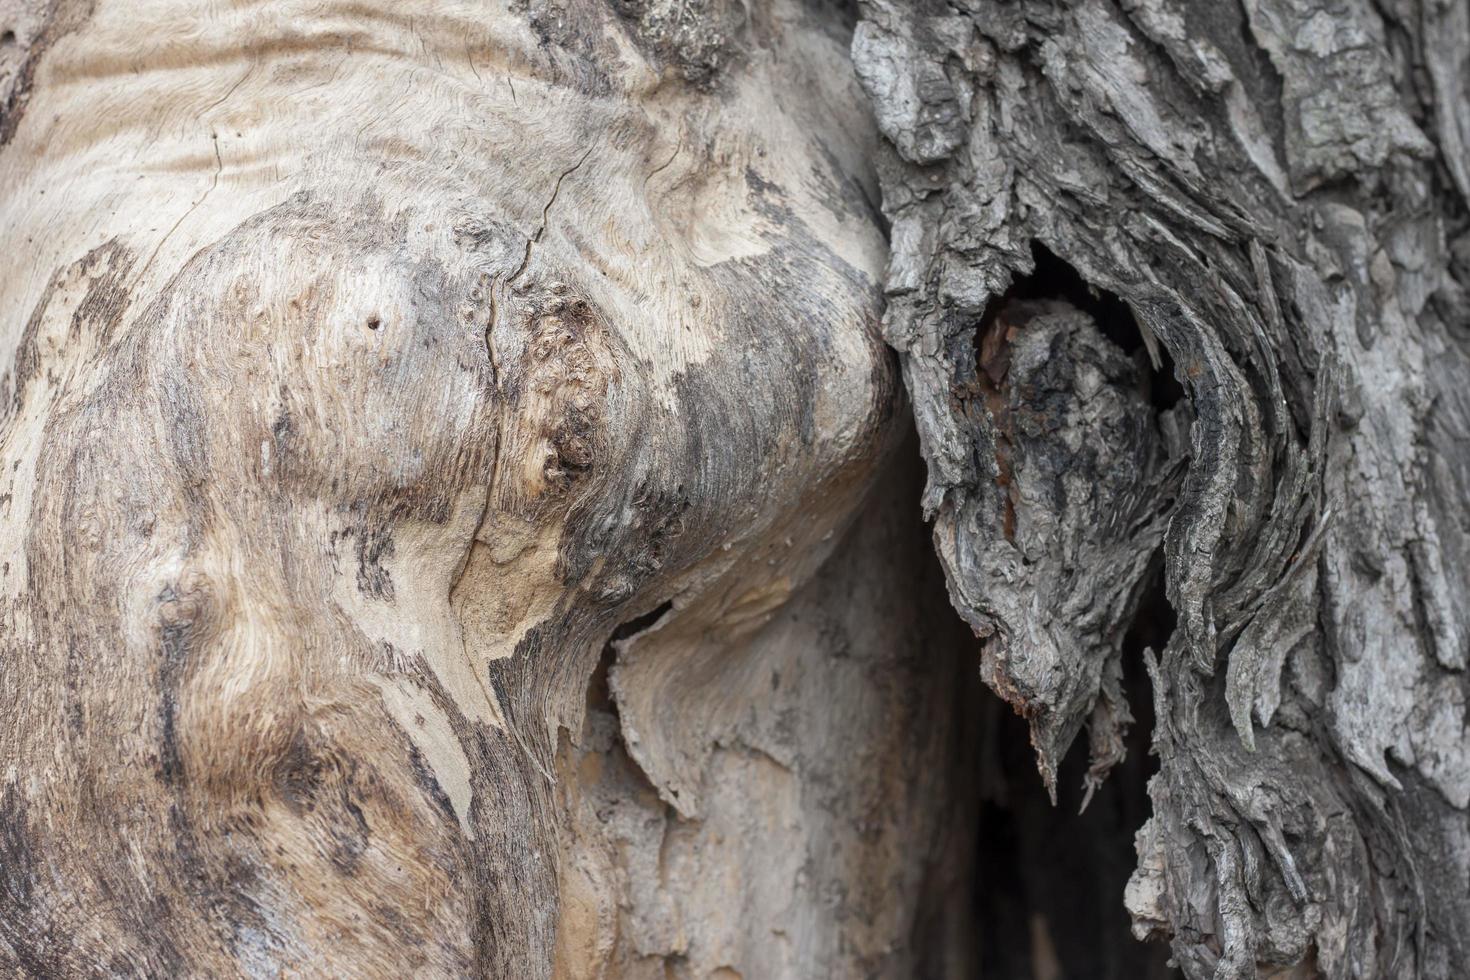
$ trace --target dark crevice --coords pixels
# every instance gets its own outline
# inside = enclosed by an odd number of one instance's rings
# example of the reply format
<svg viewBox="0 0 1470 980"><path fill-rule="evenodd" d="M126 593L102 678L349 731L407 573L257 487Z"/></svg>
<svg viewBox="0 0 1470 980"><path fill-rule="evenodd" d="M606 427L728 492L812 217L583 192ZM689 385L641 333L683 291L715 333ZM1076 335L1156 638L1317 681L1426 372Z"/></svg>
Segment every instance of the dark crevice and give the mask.
<svg viewBox="0 0 1470 980"><path fill-rule="evenodd" d="M1134 720L1125 737L1127 755L1094 792L1085 812L1080 812L1089 762L1085 738L1076 742L1059 767L1056 805L1052 804L1036 771L1027 722L986 691L981 705L980 800L976 845L974 918L979 946L977 977L1057 977L1072 980L1164 980L1177 977L1167 944L1134 940L1122 892L1136 864L1134 836L1153 812L1147 782L1158 770L1158 760L1149 753L1155 713L1143 657L1144 648L1161 650L1176 626L1176 616L1166 597L1162 549L1154 556L1135 614L1121 642L1124 693Z"/></svg>
<svg viewBox="0 0 1470 980"><path fill-rule="evenodd" d="M1113 292L1088 284L1071 265L1036 240L1031 245L1034 267L1030 274L1016 276L1007 290L988 303L977 332L977 345L992 334L995 323L1017 302L1048 300L1063 301L1090 316L1102 334L1146 367L1141 373L1147 386L1149 399L1157 412L1172 408L1185 394L1177 379L1171 358L1162 344L1154 344L1160 363L1156 369L1150 362L1142 331L1128 304Z"/></svg>
<svg viewBox="0 0 1470 980"><path fill-rule="evenodd" d="M1134 317L1126 304L1114 294L1087 284L1073 267L1037 241L1032 241L1031 248L1034 267L1030 274L1016 276L1008 290L988 305L981 331L1012 301L1050 299L1063 300L1093 317L1102 332L1127 353L1132 354L1143 346L1143 340Z"/></svg>
<svg viewBox="0 0 1470 980"><path fill-rule="evenodd" d="M622 640L641 632L654 624L672 609L672 601L666 601L646 613L624 622L614 629L610 636L609 643Z"/></svg>
<svg viewBox="0 0 1470 980"><path fill-rule="evenodd" d="M1177 615L1167 599L1163 552L1161 547L1151 559L1151 570L1145 584L1138 608L1123 639L1122 652L1125 666L1131 662L1140 668L1138 683L1147 686L1148 681L1141 671L1143 651L1147 648L1159 654L1168 642L1177 624ZM1130 703L1140 699L1146 704L1149 718L1146 728L1152 729L1152 700L1145 698L1130 698ZM1136 724L1143 724L1137 705L1133 705Z"/></svg>
<svg viewBox="0 0 1470 980"><path fill-rule="evenodd" d="M603 718L608 741L600 750L606 761L632 785L640 785L657 796L657 788L643 768L634 761L623 738L622 714L613 695L612 680L613 665L617 660L617 643L651 627L673 608L673 602L661 602L658 607L617 626L609 637L587 682L587 716L584 721L585 729L593 729L598 726L598 717ZM666 811L672 821L673 810L671 806ZM585 730L584 738L590 733Z"/></svg>
<svg viewBox="0 0 1470 980"><path fill-rule="evenodd" d="M606 712L616 718L619 713L615 702L611 695L609 683L609 675L617 654L615 644L645 630L672 610L672 601L666 601L648 612L624 622L613 630L604 646L597 666L589 679L586 698L588 710L598 710Z"/></svg>
<svg viewBox="0 0 1470 980"><path fill-rule="evenodd" d="M617 643L645 630L664 617L673 607L673 601L663 602L645 613L617 625L603 646L603 652L587 683L587 710L604 711L617 718L617 702L613 700L612 690L607 682L607 677L613 668L613 661L617 659ZM622 743L620 736L617 742Z"/></svg>

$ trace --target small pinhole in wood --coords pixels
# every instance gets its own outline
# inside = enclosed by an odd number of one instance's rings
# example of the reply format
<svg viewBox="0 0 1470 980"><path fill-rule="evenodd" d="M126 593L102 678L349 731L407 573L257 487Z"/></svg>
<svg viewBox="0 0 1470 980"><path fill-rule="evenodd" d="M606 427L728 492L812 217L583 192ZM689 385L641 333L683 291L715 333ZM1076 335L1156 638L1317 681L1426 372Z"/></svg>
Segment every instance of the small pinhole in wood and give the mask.
<svg viewBox="0 0 1470 980"><path fill-rule="evenodd" d="M8 47L16 43L16 35L13 30L7 29L0 33L0 47Z"/></svg>
<svg viewBox="0 0 1470 980"><path fill-rule="evenodd" d="M381 325L381 318L375 314L367 318L366 324L367 328L374 331L378 330Z"/></svg>

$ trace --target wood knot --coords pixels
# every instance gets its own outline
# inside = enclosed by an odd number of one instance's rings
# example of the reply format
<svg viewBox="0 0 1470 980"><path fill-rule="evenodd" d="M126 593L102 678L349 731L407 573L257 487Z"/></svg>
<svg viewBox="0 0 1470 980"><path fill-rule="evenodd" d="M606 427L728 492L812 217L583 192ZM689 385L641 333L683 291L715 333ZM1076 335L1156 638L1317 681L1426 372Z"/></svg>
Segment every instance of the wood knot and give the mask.
<svg viewBox="0 0 1470 980"><path fill-rule="evenodd" d="M192 628L204 622L213 603L213 589L207 577L201 572L194 570L185 573L176 583L165 587L158 595L158 618L165 630L179 631Z"/></svg>
<svg viewBox="0 0 1470 980"><path fill-rule="evenodd" d="M506 487L531 502L544 497L561 498L574 490L609 454L607 399L620 374L609 330L599 308L561 281L546 286L526 316L526 337L519 382L511 385L513 402L506 406L511 423L502 452L520 462L520 488Z"/></svg>

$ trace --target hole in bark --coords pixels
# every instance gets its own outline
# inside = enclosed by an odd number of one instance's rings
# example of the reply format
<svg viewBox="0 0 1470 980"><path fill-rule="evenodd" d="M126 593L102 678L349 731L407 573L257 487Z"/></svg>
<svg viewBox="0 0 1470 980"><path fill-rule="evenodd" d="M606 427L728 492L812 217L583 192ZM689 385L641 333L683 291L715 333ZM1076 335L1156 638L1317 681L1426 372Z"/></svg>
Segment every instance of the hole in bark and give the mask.
<svg viewBox="0 0 1470 980"><path fill-rule="evenodd" d="M374 315L367 318L366 325L369 330L376 330L380 328L381 324L380 316Z"/></svg>
<svg viewBox="0 0 1470 980"><path fill-rule="evenodd" d="M1152 813L1146 785L1159 766L1148 750L1155 716L1142 654L1145 646L1160 650L1174 627L1175 615L1164 594L1161 553L1122 646L1125 691L1134 720L1126 738L1128 754L1096 791L1085 813L1078 814L1088 762L1086 738L1079 738L1058 769L1058 804L1053 808L1037 775L1026 722L995 697L986 697L980 784L980 811L976 850L976 923L980 938L977 976L1085 978L1092 980L1164 980L1181 976L1169 963L1170 949L1164 944L1135 941L1121 896L1136 864L1133 836Z"/></svg>
<svg viewBox="0 0 1470 980"><path fill-rule="evenodd" d="M616 717L618 712L611 696L609 681L610 670L616 656L616 652L611 642L604 645L598 664L589 680L586 695L586 705L589 711L596 710L604 711Z"/></svg>
<svg viewBox="0 0 1470 980"><path fill-rule="evenodd" d="M1139 359L1147 368L1142 372L1151 403L1160 412L1175 405L1183 395L1183 389L1175 377L1174 366L1168 352L1161 343L1155 344L1161 363L1156 370L1149 361L1142 332L1128 304L1116 294L1087 283L1075 268L1035 240L1031 245L1034 267L1030 275L1016 275L1009 289L988 304L976 336L979 345L992 334L992 327L1011 304L1020 301L1052 299L1064 301L1089 315L1104 335L1126 353Z"/></svg>
<svg viewBox="0 0 1470 980"><path fill-rule="evenodd" d="M1177 616L1167 598L1164 576L1164 557L1161 549L1156 551L1151 563L1152 569L1138 608L1123 641L1122 652L1126 669L1131 664L1137 669L1138 677L1133 683L1145 692L1135 697L1130 689L1130 702L1135 718L1135 728L1144 727L1146 731L1152 731L1153 711L1152 699L1146 696L1148 680L1142 669L1144 648L1151 648L1156 654L1162 652L1177 624ZM1146 725L1138 705L1134 701L1142 701L1147 715Z"/></svg>
<svg viewBox="0 0 1470 980"><path fill-rule="evenodd" d="M975 922L979 938L977 975L1159 980L1179 975L1168 966L1168 946L1134 941L1121 895L1136 864L1134 835L1152 813L1146 787L1158 764L1149 754L1154 719L1150 685L1141 655L1145 647L1161 650L1175 627L1175 615L1165 596L1162 552L1158 552L1143 586L1139 606L1121 642L1124 691L1134 720L1125 737L1127 755L1095 791L1085 812L1080 813L1089 761L1088 739L1077 738L1057 773L1057 806L1053 806L1037 773L1026 721L995 698L985 697L975 871ZM1140 389L1158 412L1173 407L1183 395L1166 350L1155 344L1160 366L1154 367L1138 320L1121 296L1088 284L1075 268L1040 244L1032 242L1034 268L988 305L976 334L976 384L997 424L997 482L1005 489L1010 483L1006 388L1013 340L1039 310L1024 307L1044 301L1062 302L1088 315L1103 335L1139 365ZM1008 508L1004 529L1009 536L1015 518Z"/></svg>
<svg viewBox="0 0 1470 980"><path fill-rule="evenodd" d="M0 33L0 47L7 47L16 43L16 35L14 31L6 29L3 33Z"/></svg>

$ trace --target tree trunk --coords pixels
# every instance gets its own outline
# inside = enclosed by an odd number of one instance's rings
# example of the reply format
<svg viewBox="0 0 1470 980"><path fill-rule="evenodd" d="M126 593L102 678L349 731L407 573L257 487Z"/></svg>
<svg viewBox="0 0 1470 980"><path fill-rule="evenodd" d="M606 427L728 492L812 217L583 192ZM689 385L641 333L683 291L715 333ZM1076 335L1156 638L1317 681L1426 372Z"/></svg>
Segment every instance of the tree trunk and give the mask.
<svg viewBox="0 0 1470 980"><path fill-rule="evenodd" d="M1075 734L1088 727L1094 783L1117 761L1128 711L1120 690L1122 643L1161 548L1173 632L1147 659L1157 717L1152 746L1161 761L1127 899L1137 935L1167 934L1186 976L1458 977L1470 972L1470 749L1465 713L1470 617L1470 543L1463 515L1470 481L1470 294L1470 70L1470 7L1462 2L1095 0L911 4L865 0L854 57L892 150L882 164L885 210L892 222L886 337L900 352L930 473L925 499L957 607L982 638L986 681L1028 718L1040 768L1049 780Z"/></svg>
<svg viewBox="0 0 1470 980"><path fill-rule="evenodd" d="M1138 831L1127 908L1139 938L1166 936L1188 976L1457 977L1470 972L1470 10L1462 1L1236 0L0 0L0 967L34 976L961 977L1162 975L1160 960L1125 936L1126 849Z"/></svg>
<svg viewBox="0 0 1470 980"><path fill-rule="evenodd" d="M243 2L5 0L0 222L12 260L0 268L4 377L0 429L0 701L9 706L0 744L0 963L24 975L654 977L912 975L921 956L963 957L963 943L910 937L966 929L968 873L974 802L953 759L968 751L963 624L949 615L905 480L865 511L861 540L842 539L903 428L896 368L879 335L883 242L871 162L877 140L847 54L851 25L822 4L654 4ZM841 544L832 575L812 573Z"/></svg>

